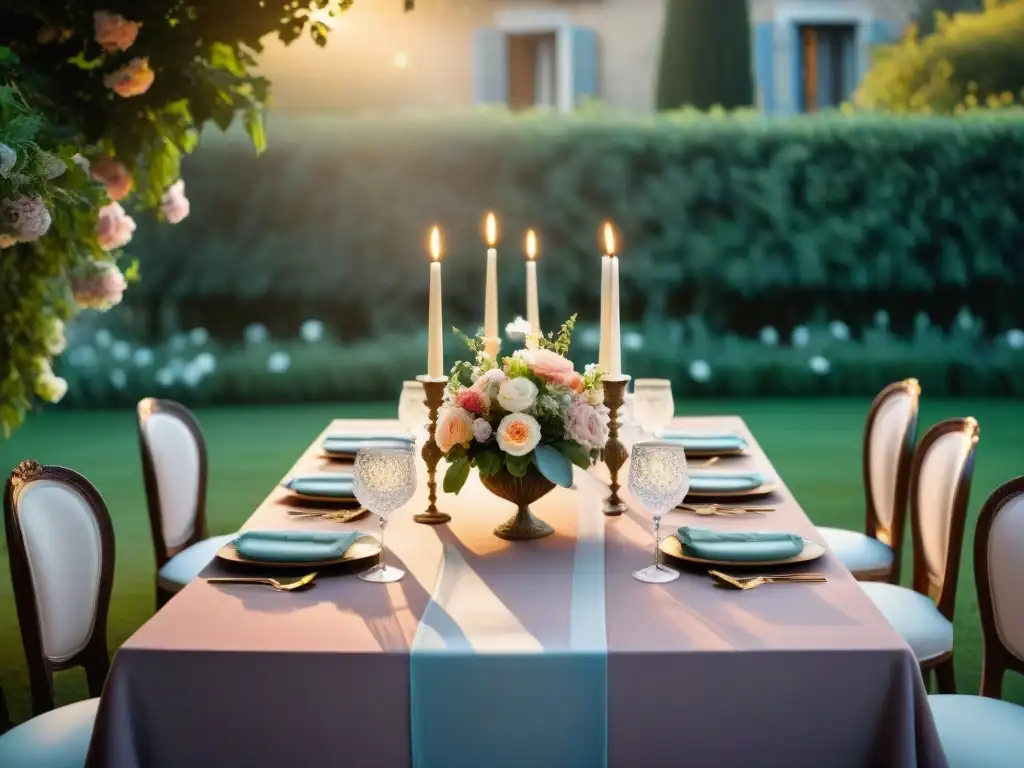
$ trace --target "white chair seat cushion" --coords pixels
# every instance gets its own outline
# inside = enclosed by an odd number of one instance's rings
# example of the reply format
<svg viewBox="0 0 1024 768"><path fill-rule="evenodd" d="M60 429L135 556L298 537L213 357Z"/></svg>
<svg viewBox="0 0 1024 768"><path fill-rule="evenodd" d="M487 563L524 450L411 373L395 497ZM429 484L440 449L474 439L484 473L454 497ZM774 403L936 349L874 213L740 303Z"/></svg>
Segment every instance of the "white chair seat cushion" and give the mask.
<svg viewBox="0 0 1024 768"><path fill-rule="evenodd" d="M0 766L11 767L20 766L35 768L82 768L85 763L100 699L94 698L58 708L32 718L0 736Z"/></svg>
<svg viewBox="0 0 1024 768"><path fill-rule="evenodd" d="M953 626L939 611L935 603L927 597L905 587L879 582L861 582L860 586L880 610L886 619L909 644L919 662L927 661L953 650Z"/></svg>
<svg viewBox="0 0 1024 768"><path fill-rule="evenodd" d="M928 696L938 734L950 768L1019 768L1024 762L1024 707L996 699L970 695L939 695Z"/></svg>
<svg viewBox="0 0 1024 768"><path fill-rule="evenodd" d="M199 574L213 559L217 551L235 538L235 534L212 537L196 543L175 555L159 570L158 577L161 587L171 591L177 591L196 578Z"/></svg>
<svg viewBox="0 0 1024 768"><path fill-rule="evenodd" d="M839 528L819 527L818 530L827 545L852 574L882 572L891 569L894 557L891 549L876 539L859 532Z"/></svg>

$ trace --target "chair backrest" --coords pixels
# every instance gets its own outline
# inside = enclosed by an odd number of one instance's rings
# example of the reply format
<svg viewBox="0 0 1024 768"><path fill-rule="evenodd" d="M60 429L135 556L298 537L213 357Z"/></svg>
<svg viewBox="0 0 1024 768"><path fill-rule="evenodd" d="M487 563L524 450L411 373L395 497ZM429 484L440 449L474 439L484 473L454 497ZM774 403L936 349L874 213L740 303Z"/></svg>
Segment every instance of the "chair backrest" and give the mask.
<svg viewBox="0 0 1024 768"><path fill-rule="evenodd" d="M99 697L109 666L106 633L115 557L113 528L106 505L95 487L80 474L62 467L40 465L34 461L23 461L8 477L4 495L4 511L12 584L31 684L34 715L54 709L52 672L80 665L85 668L90 694Z"/></svg>
<svg viewBox="0 0 1024 768"><path fill-rule="evenodd" d="M206 529L205 510L207 483L207 454L205 441L197 419L186 407L173 401L147 398L139 402L137 409L140 450L146 496L158 568L163 566L170 557L204 538Z"/></svg>
<svg viewBox="0 0 1024 768"><path fill-rule="evenodd" d="M910 482L910 511L912 522L914 561L913 588L920 593L936 599L938 610L950 621L953 616L976 447L980 433L977 421L971 417L944 420L930 428L923 437L913 460Z"/></svg>
<svg viewBox="0 0 1024 768"><path fill-rule="evenodd" d="M984 642L984 656L981 695L997 698L1001 697L1004 674L1008 668L1024 674L1024 605L1018 591L1024 583L1024 476L1013 479L996 489L985 502L979 516L975 538L974 564Z"/></svg>
<svg viewBox="0 0 1024 768"><path fill-rule="evenodd" d="M2 688L0 688L0 734L2 734L11 728L11 723L8 711L7 710L6 700Z"/></svg>
<svg viewBox="0 0 1024 768"><path fill-rule="evenodd" d="M905 525L911 464L917 435L920 389L917 379L907 379L887 385L874 399L866 423L863 442L862 465L866 513L866 533L891 547L894 554L894 561L890 580L896 583L899 579L901 555Z"/></svg>

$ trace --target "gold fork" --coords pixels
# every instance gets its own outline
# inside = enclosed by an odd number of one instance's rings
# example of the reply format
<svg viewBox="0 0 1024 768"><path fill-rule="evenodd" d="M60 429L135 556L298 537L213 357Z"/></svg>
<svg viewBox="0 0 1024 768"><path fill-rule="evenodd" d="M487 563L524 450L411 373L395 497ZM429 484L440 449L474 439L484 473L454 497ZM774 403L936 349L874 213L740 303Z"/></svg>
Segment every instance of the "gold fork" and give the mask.
<svg viewBox="0 0 1024 768"><path fill-rule="evenodd" d="M771 511L774 511L774 507L768 506L727 506L713 503L698 505L679 505L681 509L692 512L699 515L703 515L707 516L719 514L725 515L764 514Z"/></svg>
<svg viewBox="0 0 1024 768"><path fill-rule="evenodd" d="M775 583L797 583L801 582L818 583L827 581L823 574L817 573L785 574L779 574L771 576L741 577L734 577L716 570L709 570L709 575L717 583L730 588L742 590L750 590L766 584Z"/></svg>
<svg viewBox="0 0 1024 768"><path fill-rule="evenodd" d="M318 574L318 572L313 572L291 582L281 582L276 579L267 577L217 577L205 579L208 583L223 584L233 583L242 584L255 584L268 585L277 591L292 591L300 589L312 583Z"/></svg>

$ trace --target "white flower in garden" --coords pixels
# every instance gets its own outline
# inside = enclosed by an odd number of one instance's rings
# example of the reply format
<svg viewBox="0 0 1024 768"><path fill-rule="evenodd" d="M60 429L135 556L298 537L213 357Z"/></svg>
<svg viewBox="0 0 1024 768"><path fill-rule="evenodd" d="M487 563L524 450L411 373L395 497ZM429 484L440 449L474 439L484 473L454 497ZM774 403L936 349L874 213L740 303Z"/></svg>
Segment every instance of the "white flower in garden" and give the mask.
<svg viewBox="0 0 1024 768"><path fill-rule="evenodd" d="M971 312L967 307L962 307L958 313L956 320L958 328L963 331L970 331L974 326L975 322Z"/></svg>
<svg viewBox="0 0 1024 768"><path fill-rule="evenodd" d="M709 364L703 360L693 360L689 366L689 376L695 381L703 383L709 380L712 375L712 370Z"/></svg>
<svg viewBox="0 0 1024 768"><path fill-rule="evenodd" d="M87 344L73 349L68 353L68 362L75 367L87 367L96 364L98 358L95 349Z"/></svg>
<svg viewBox="0 0 1024 768"><path fill-rule="evenodd" d="M193 328L189 333L189 339L194 346L204 346L209 342L210 336L208 330L202 327Z"/></svg>
<svg viewBox="0 0 1024 768"><path fill-rule="evenodd" d="M98 10L93 13L94 27L94 36L97 43L108 53L128 50L135 43L142 23L130 21L119 14L104 10Z"/></svg>
<svg viewBox="0 0 1024 768"><path fill-rule="evenodd" d="M791 337L791 342L794 347L804 347L810 342L810 330L805 326L801 325L794 328Z"/></svg>
<svg viewBox="0 0 1024 768"><path fill-rule="evenodd" d="M65 333L65 326L62 320L56 317L52 317L50 323L50 327L47 333L47 344L49 352L54 355L59 355L65 350L67 343Z"/></svg>
<svg viewBox="0 0 1024 768"><path fill-rule="evenodd" d="M185 349L188 343L188 339L184 334L176 333L169 338L169 346L174 351L180 351Z"/></svg>
<svg viewBox="0 0 1024 768"><path fill-rule="evenodd" d="M97 241L102 249L108 251L123 247L131 240L136 227L134 220L129 216L118 202L112 202L99 210L96 228Z"/></svg>
<svg viewBox="0 0 1024 768"><path fill-rule="evenodd" d="M35 392L41 398L52 403L57 403L63 398L67 391L68 387L67 381L53 373L49 360L40 357L36 362L39 371L35 383Z"/></svg>
<svg viewBox="0 0 1024 768"><path fill-rule="evenodd" d="M472 428L473 435L475 440L480 443L486 443L490 438L493 431L490 424L486 419L478 418L473 421Z"/></svg>
<svg viewBox="0 0 1024 768"><path fill-rule="evenodd" d="M597 327L591 326L581 330L579 337L579 341L582 346L593 349L599 347L600 341L600 329Z"/></svg>
<svg viewBox="0 0 1024 768"><path fill-rule="evenodd" d="M7 178L17 163L17 154L15 150L6 144L0 143L0 177Z"/></svg>
<svg viewBox="0 0 1024 768"><path fill-rule="evenodd" d="M129 343L124 341L116 341L111 347L111 354L114 359L120 361L124 361L128 360L131 354L131 347Z"/></svg>
<svg viewBox="0 0 1024 768"><path fill-rule="evenodd" d="M110 383L116 390L123 390L127 383L127 376L124 370L118 368L110 370L109 377Z"/></svg>
<svg viewBox="0 0 1024 768"><path fill-rule="evenodd" d="M175 374L168 368L160 368L155 374L155 379L158 384L164 387L171 387L175 381Z"/></svg>
<svg viewBox="0 0 1024 768"><path fill-rule="evenodd" d="M147 367L154 362L154 354L149 348L140 348L135 351L133 358L133 361L136 366L142 368Z"/></svg>
<svg viewBox="0 0 1024 768"><path fill-rule="evenodd" d="M254 323L247 326L244 330L244 339L246 344L251 345L255 345L265 343L269 337L268 329L263 325L258 323Z"/></svg>
<svg viewBox="0 0 1024 768"><path fill-rule="evenodd" d="M101 329L94 334L94 341L97 346L101 348L106 348L110 346L113 340L113 337L109 330Z"/></svg>
<svg viewBox="0 0 1024 768"><path fill-rule="evenodd" d="M530 415L523 413L509 413L500 422L496 432L496 438L499 448L508 455L515 456L524 456L530 453L539 443L541 436L541 429L539 423Z"/></svg>
<svg viewBox="0 0 1024 768"><path fill-rule="evenodd" d="M850 336L850 331L848 326L843 321L836 320L829 323L829 331L833 338L840 341L848 340Z"/></svg>
<svg viewBox="0 0 1024 768"><path fill-rule="evenodd" d="M589 405L596 407L604 403L604 393L603 386L600 386L588 391L586 395L586 399Z"/></svg>
<svg viewBox="0 0 1024 768"><path fill-rule="evenodd" d="M645 345L645 339L643 335L634 331L629 331L622 335L622 344L625 349L635 351L643 349Z"/></svg>
<svg viewBox="0 0 1024 768"><path fill-rule="evenodd" d="M177 224L187 217L190 211L190 203L184 194L184 182L180 179L170 186L162 198L160 209L167 222L171 224Z"/></svg>
<svg viewBox="0 0 1024 768"><path fill-rule="evenodd" d="M530 334L532 329L528 321L521 317L517 316L514 321L507 324L505 330L508 337L512 339L524 337Z"/></svg>
<svg viewBox="0 0 1024 768"><path fill-rule="evenodd" d="M887 311L883 310L878 310L874 316L874 322L877 327L882 328L888 328L890 319Z"/></svg>
<svg viewBox="0 0 1024 768"><path fill-rule="evenodd" d="M502 408L509 412L525 411L535 404L538 392L537 386L526 377L518 377L504 381L499 388L497 399Z"/></svg>
<svg viewBox="0 0 1024 768"><path fill-rule="evenodd" d="M194 362L186 365L181 374L182 381L190 388L194 388L201 382L205 375L203 370Z"/></svg>
<svg viewBox="0 0 1024 768"><path fill-rule="evenodd" d="M762 343L767 346L774 346L778 344L779 339L779 335L776 329L771 326L766 326L760 330L760 339Z"/></svg>
<svg viewBox="0 0 1024 768"><path fill-rule="evenodd" d="M284 373L290 368L291 362L290 356L286 352L280 351L274 351L269 357L267 363L267 370L272 373Z"/></svg>
<svg viewBox="0 0 1024 768"><path fill-rule="evenodd" d="M20 241L25 242L36 240L47 232L52 222L51 215L40 195L28 197L22 197L15 199L7 199L0 201L0 229Z"/></svg>
<svg viewBox="0 0 1024 768"><path fill-rule="evenodd" d="M308 343L315 343L322 339L324 332L324 324L318 320L313 319L303 322L300 328L300 335L303 340Z"/></svg>
<svg viewBox="0 0 1024 768"><path fill-rule="evenodd" d="M1012 349L1017 350L1024 349L1024 330L1018 329L1012 329L1007 331L1005 337L1007 345Z"/></svg>
<svg viewBox="0 0 1024 768"><path fill-rule="evenodd" d="M810 358L808 363L811 371L818 375L826 375L830 372L831 366L829 360L820 355L815 355Z"/></svg>
<svg viewBox="0 0 1024 768"><path fill-rule="evenodd" d="M206 352L202 352L192 361L192 365L202 372L205 375L213 373L216 368L216 360L213 354Z"/></svg>

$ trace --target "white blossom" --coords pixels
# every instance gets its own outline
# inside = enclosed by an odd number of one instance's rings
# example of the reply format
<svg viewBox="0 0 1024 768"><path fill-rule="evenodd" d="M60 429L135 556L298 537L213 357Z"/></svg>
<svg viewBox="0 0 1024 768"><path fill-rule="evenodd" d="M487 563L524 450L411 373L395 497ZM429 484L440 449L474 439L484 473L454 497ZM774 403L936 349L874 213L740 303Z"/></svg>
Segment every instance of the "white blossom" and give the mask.
<svg viewBox="0 0 1024 768"><path fill-rule="evenodd" d="M169 368L160 368L155 374L155 379L157 383L164 387L169 387L173 385L175 381L175 375Z"/></svg>
<svg viewBox="0 0 1024 768"><path fill-rule="evenodd" d="M265 343L269 337L268 329L263 325L258 323L254 323L247 326L243 331L245 343L249 345L255 345Z"/></svg>
<svg viewBox="0 0 1024 768"><path fill-rule="evenodd" d="M195 388L201 382L205 375L203 370L193 362L185 367L181 375L182 380L189 388Z"/></svg>
<svg viewBox="0 0 1024 768"><path fill-rule="evenodd" d="M189 333L189 338L192 344L196 346L204 346L209 342L210 336L209 332L204 327L199 327L192 329Z"/></svg>
<svg viewBox="0 0 1024 768"><path fill-rule="evenodd" d="M206 352L201 352L192 362L192 366L196 367L204 375L212 374L216 369L216 359L213 354Z"/></svg>
<svg viewBox="0 0 1024 768"><path fill-rule="evenodd" d="M584 347L594 349L599 347L600 341L600 328L591 326L585 328L580 331L578 339L580 344Z"/></svg>
<svg viewBox="0 0 1024 768"><path fill-rule="evenodd" d="M833 338L840 341L848 340L850 336L850 331L848 326L843 322L839 320L834 320L829 325L829 331Z"/></svg>
<svg viewBox="0 0 1024 768"><path fill-rule="evenodd" d="M703 383L709 380L712 375L712 371L711 367L706 361L697 359L691 362L689 366L689 376L695 381Z"/></svg>
<svg viewBox="0 0 1024 768"><path fill-rule="evenodd" d="M794 347L804 347L810 342L810 330L805 326L801 325L794 328L791 337L791 342Z"/></svg>
<svg viewBox="0 0 1024 768"><path fill-rule="evenodd" d="M154 354L149 348L138 348L133 355L133 361L136 366L142 368L147 367L154 362Z"/></svg>
<svg viewBox="0 0 1024 768"><path fill-rule="evenodd" d="M111 347L111 354L113 358L119 361L125 361L129 359L131 352L131 348L129 343L124 341L115 341Z"/></svg>
<svg viewBox="0 0 1024 768"><path fill-rule="evenodd" d="M876 311L874 318L874 322L877 327L882 328L888 328L890 319L888 312L883 309Z"/></svg>
<svg viewBox="0 0 1024 768"><path fill-rule="evenodd" d="M634 351L643 349L645 345L645 339L643 335L634 331L629 331L622 335L622 344L625 349Z"/></svg>
<svg viewBox="0 0 1024 768"><path fill-rule="evenodd" d="M50 325L47 335L47 344L49 352L54 355L59 355L64 351L67 345L65 330L65 325L61 319L54 317L50 320Z"/></svg>
<svg viewBox="0 0 1024 768"><path fill-rule="evenodd" d="M308 343L314 343L319 341L323 338L324 332L324 324L320 321L313 318L302 323L300 330L300 335L303 340Z"/></svg>
<svg viewBox="0 0 1024 768"><path fill-rule="evenodd" d="M110 346L113 340L112 335L109 330L101 329L94 334L94 341L97 346L102 348L106 348Z"/></svg>
<svg viewBox="0 0 1024 768"><path fill-rule="evenodd" d="M517 316L514 321L507 324L505 330L508 337L512 339L524 337L530 334L532 329L528 321L521 317Z"/></svg>
<svg viewBox="0 0 1024 768"><path fill-rule="evenodd" d="M109 372L109 378L111 385L116 389L121 390L127 385L127 376L124 370L116 368Z"/></svg>
<svg viewBox="0 0 1024 768"><path fill-rule="evenodd" d="M267 371L273 373L283 373L290 369L291 363L290 355L283 351L274 351L269 357L267 363Z"/></svg>
<svg viewBox="0 0 1024 768"><path fill-rule="evenodd" d="M1011 329L1005 333L1006 344L1012 349L1017 350L1024 349L1024 330L1018 329Z"/></svg>
<svg viewBox="0 0 1024 768"><path fill-rule="evenodd" d="M820 355L815 355L810 358L808 362L810 370L817 375L827 375L830 371L831 365L828 359Z"/></svg>
<svg viewBox="0 0 1024 768"><path fill-rule="evenodd" d="M188 345L188 339L184 334L176 333L170 338L169 343L170 348L175 351L181 351Z"/></svg>
<svg viewBox="0 0 1024 768"><path fill-rule="evenodd" d="M975 326L975 321L970 310L964 306L958 313L956 320L957 325L961 331L969 331Z"/></svg>
<svg viewBox="0 0 1024 768"><path fill-rule="evenodd" d="M767 346L777 346L779 339L779 335L776 329L772 326L766 326L760 330L760 339L762 343Z"/></svg>

